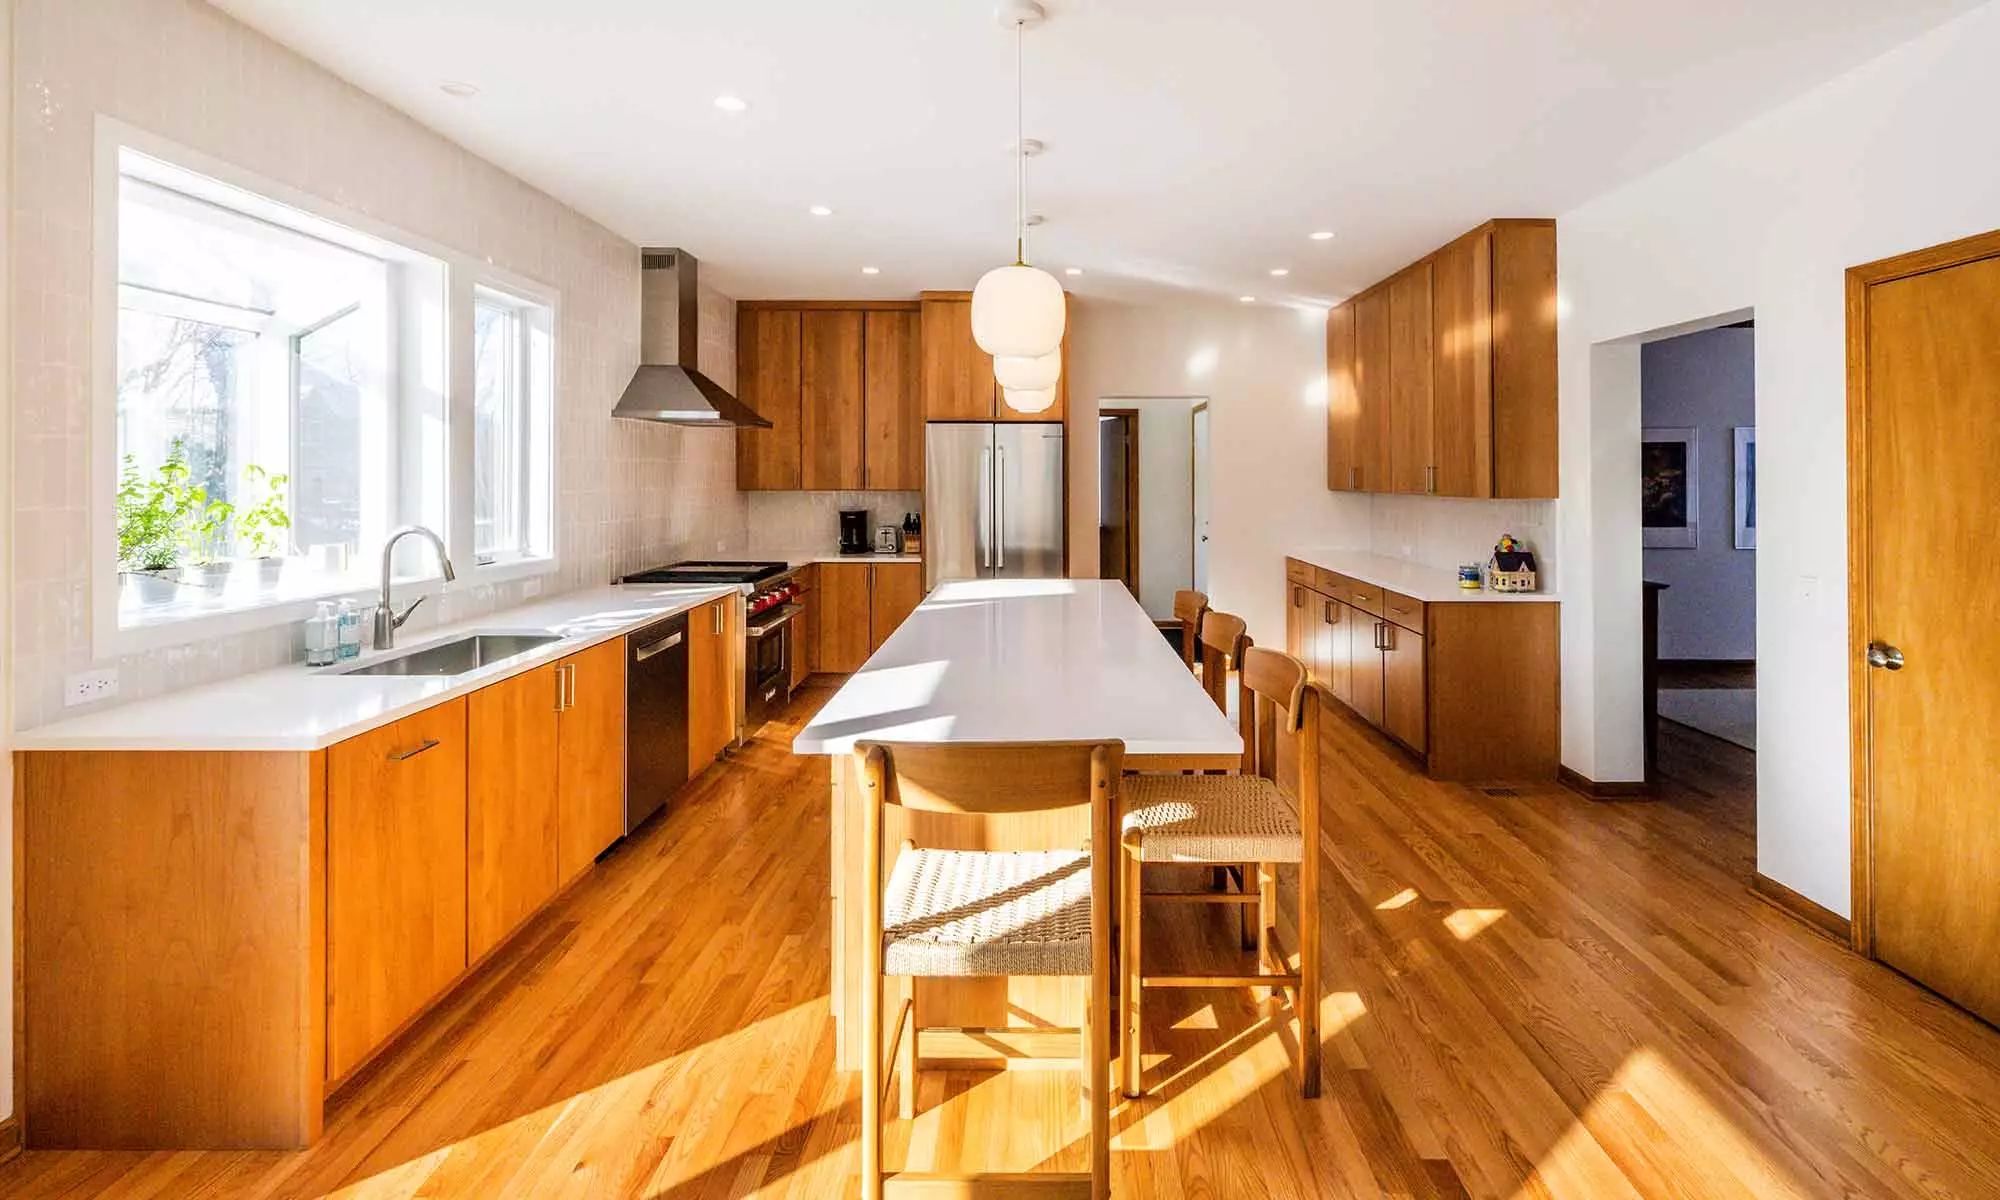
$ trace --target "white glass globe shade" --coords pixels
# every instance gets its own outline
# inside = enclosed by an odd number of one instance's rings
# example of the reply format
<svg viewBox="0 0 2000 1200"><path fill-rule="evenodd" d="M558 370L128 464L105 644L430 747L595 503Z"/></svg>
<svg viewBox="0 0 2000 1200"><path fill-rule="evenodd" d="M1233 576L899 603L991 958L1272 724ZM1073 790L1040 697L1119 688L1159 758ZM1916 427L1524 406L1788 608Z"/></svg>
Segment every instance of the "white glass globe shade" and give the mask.
<svg viewBox="0 0 2000 1200"><path fill-rule="evenodd" d="M1060 285L1051 275L1036 268L1019 264L992 269L977 282L972 299L972 323L974 340L987 354L999 357L1040 358L1059 347L1066 327L1066 301Z"/></svg>
<svg viewBox="0 0 2000 1200"><path fill-rule="evenodd" d="M997 381L1004 389L1019 391L1038 391L1052 389L1058 380L1061 369L1061 351L1059 347L1047 354L1033 358L1011 357L995 357L994 362L994 374Z"/></svg>
<svg viewBox="0 0 2000 1200"><path fill-rule="evenodd" d="M1056 395L1055 388L1026 390L1003 389L1007 406L1017 412L1033 414L1046 411L1053 406Z"/></svg>

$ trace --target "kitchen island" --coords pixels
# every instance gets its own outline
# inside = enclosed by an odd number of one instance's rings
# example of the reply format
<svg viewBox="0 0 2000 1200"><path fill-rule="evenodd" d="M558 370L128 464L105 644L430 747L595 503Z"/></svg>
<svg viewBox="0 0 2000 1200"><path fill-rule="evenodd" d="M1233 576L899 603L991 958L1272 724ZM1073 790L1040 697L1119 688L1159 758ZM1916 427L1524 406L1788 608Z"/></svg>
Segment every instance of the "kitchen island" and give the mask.
<svg viewBox="0 0 2000 1200"><path fill-rule="evenodd" d="M833 994L841 1069L859 1069L859 903L862 816L852 749L862 741L978 742L1116 738L1125 742L1127 770L1230 768L1239 765L1243 741L1127 590L1117 580L970 580L939 586L809 722L792 743L795 754L830 756L832 818ZM926 979L915 994L926 1026L1075 1026L1087 979ZM890 810L884 824L891 845L908 836L926 846L1005 849L1047 840L1046 817L958 819ZM924 1058L984 1059L1008 1054L1005 1045L926 1033Z"/></svg>

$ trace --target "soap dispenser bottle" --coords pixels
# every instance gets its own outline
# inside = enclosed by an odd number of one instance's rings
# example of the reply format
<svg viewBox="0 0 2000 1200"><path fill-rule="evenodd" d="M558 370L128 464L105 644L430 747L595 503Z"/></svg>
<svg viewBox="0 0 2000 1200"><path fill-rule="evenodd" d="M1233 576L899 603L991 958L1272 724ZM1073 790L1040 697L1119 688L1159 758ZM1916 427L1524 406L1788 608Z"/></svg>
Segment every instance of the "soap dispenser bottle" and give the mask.
<svg viewBox="0 0 2000 1200"><path fill-rule="evenodd" d="M317 604L315 614L307 621L305 631L307 666L316 667L332 665L336 661L338 653L338 628L333 606L330 602L322 601Z"/></svg>

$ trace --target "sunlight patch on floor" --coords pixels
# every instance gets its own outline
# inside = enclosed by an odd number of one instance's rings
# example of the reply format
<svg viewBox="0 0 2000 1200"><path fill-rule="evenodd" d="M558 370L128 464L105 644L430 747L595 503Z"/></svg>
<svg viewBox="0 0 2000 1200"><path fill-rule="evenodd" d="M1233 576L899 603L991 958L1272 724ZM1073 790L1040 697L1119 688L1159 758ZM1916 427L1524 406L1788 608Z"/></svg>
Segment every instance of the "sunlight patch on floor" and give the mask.
<svg viewBox="0 0 2000 1200"><path fill-rule="evenodd" d="M1443 919L1446 926L1459 941L1470 941L1506 915L1506 909L1476 909L1466 908L1454 910Z"/></svg>
<svg viewBox="0 0 2000 1200"><path fill-rule="evenodd" d="M1399 909L1417 900L1419 896L1415 889L1406 887L1388 899L1376 905L1377 910L1382 911Z"/></svg>

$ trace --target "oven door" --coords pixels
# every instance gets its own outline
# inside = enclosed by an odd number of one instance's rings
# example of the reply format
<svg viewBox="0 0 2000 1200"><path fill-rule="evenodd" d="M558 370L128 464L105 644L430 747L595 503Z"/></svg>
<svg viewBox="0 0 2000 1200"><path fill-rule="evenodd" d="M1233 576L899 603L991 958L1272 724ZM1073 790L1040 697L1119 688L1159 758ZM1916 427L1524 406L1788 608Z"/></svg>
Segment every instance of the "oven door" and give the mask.
<svg viewBox="0 0 2000 1200"><path fill-rule="evenodd" d="M789 698L795 620L803 610L801 605L788 604L751 617L746 626L746 724L753 732L781 709Z"/></svg>

